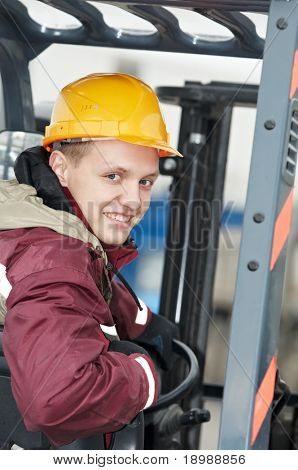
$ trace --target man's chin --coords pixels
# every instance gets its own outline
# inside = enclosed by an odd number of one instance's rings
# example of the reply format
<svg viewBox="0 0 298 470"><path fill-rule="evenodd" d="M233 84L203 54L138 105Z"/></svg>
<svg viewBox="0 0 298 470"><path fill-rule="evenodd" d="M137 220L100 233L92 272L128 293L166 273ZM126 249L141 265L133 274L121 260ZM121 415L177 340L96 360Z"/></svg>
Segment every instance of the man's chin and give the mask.
<svg viewBox="0 0 298 470"><path fill-rule="evenodd" d="M121 246L127 239L129 235L129 233L126 234L122 233L122 234L115 235L117 234L107 235L98 235L99 240L108 245L114 245Z"/></svg>

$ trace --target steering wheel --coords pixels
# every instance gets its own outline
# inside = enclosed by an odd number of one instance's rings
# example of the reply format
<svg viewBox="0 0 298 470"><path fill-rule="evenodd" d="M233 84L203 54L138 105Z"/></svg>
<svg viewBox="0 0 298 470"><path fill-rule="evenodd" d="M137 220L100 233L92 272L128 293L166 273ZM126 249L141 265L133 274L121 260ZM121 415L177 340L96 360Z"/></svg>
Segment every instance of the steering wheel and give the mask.
<svg viewBox="0 0 298 470"><path fill-rule="evenodd" d="M199 378L199 365L197 359L195 355L189 346L178 340L173 339L173 350L175 353L186 361L189 367L188 375L186 377L177 387L166 394L160 395L157 401L149 408L145 410L145 413L151 413L166 407L170 406L170 405L179 401L188 393Z"/></svg>
<svg viewBox="0 0 298 470"><path fill-rule="evenodd" d="M192 350L186 345L180 341L173 339L173 351L187 362L189 367L189 371L187 377L173 390L164 395L160 395L155 404L148 408L143 412L139 413L133 421L125 426L120 430L114 433L110 447L110 450L143 450L144 434L144 413L152 413L179 401L188 393L199 378L199 365L196 357Z"/></svg>

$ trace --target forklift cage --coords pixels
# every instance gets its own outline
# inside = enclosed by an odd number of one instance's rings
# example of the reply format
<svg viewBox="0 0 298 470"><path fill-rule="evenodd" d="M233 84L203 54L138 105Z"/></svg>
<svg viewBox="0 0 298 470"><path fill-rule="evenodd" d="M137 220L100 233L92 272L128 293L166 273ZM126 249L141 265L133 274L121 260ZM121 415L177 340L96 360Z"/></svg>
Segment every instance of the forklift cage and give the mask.
<svg viewBox="0 0 298 470"><path fill-rule="evenodd" d="M184 161L179 162L170 157L161 160L161 173L173 176L171 203L180 209L180 216L171 220L173 239L168 238L162 287L160 313L180 325L182 339L195 350L203 374L216 261L216 250L211 248L217 245L221 211L211 214L203 208L204 218L199 221L195 219L194 200L211 201L215 198L222 200L231 112L234 102L251 105L257 101L257 114L233 309L229 351L223 397L219 444L219 449L267 449L269 445L270 428L277 375L277 352L288 235L290 231L298 144L298 52L297 47L298 15L298 0L133 0L101 1L114 5L150 22L157 29L154 33L118 30L107 25L99 10L84 0L40 0L44 3L71 15L81 22L81 26L73 29L56 29L43 26L31 19L25 6L17 0L2 0L0 6L1 37L0 42L0 61L5 109L5 124L7 129L31 131L36 127L33 107L28 63L53 43L82 45L264 59L259 91L256 86L228 85L218 82L204 86L197 82L186 82L184 88L162 87L156 91L162 101L182 106L181 128L178 149L186 155ZM180 27L177 19L165 6L183 8L204 16L229 29L233 38L214 38L186 33ZM268 23L266 39L259 38L254 23L242 12L268 13ZM214 242L211 247L198 253L190 249L195 234L203 230ZM216 393L200 381L195 394L184 402L195 406L202 403L203 396ZM183 431L184 449L198 449L199 428ZM174 244L178 238L187 246L186 250L176 250ZM183 213L179 201L187 202L187 210ZM171 375L168 381L174 383L178 378Z"/></svg>

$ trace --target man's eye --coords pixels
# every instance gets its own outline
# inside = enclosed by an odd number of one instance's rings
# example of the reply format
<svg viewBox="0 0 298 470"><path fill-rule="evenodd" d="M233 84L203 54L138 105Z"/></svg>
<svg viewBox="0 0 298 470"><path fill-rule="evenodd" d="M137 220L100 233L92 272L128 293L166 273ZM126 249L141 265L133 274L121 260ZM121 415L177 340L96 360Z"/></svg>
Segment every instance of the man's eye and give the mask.
<svg viewBox="0 0 298 470"><path fill-rule="evenodd" d="M121 177L117 174L110 174L106 176L113 181L120 181L116 179L118 178L116 177L120 178Z"/></svg>
<svg viewBox="0 0 298 470"><path fill-rule="evenodd" d="M149 188L150 187L153 185L153 181L152 181L148 179L144 179L140 180L140 183L144 186Z"/></svg>

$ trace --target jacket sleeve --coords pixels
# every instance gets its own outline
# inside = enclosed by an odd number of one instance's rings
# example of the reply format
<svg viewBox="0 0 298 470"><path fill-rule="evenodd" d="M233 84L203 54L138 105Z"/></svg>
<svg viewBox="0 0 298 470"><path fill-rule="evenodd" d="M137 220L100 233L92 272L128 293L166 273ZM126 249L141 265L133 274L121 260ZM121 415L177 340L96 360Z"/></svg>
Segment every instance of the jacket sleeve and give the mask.
<svg viewBox="0 0 298 470"><path fill-rule="evenodd" d="M108 351L109 342L100 329L100 318L108 308L91 276L68 267L56 267L28 275L14 285L7 300L7 311L3 339L3 348L11 373L11 381L13 394L28 431L43 431L57 448L78 438L102 432L115 432L128 423L143 409L150 406L157 398L157 376L152 360L146 356L135 354L130 356L117 352Z"/></svg>
<svg viewBox="0 0 298 470"><path fill-rule="evenodd" d="M150 322L152 315L152 313L147 305L139 298L142 310L140 310L132 296L124 285L120 282L113 280L112 283L112 298L109 305L113 318L115 322L120 339L125 340L132 340L144 332L144 331Z"/></svg>

